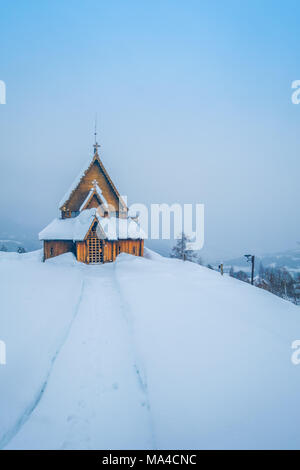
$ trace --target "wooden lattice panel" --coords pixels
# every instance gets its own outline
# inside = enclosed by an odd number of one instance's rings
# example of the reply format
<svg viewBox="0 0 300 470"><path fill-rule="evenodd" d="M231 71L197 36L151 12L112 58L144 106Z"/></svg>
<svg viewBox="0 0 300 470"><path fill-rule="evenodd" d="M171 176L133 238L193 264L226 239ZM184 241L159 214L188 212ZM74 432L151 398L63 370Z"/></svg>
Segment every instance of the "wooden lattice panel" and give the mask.
<svg viewBox="0 0 300 470"><path fill-rule="evenodd" d="M88 262L91 263L103 263L103 241L95 237L92 237L87 240L88 254Z"/></svg>
<svg viewBox="0 0 300 470"><path fill-rule="evenodd" d="M97 223L95 223L90 232L88 236L87 242L88 256L88 263L103 263L103 240L98 239L96 231L97 225Z"/></svg>

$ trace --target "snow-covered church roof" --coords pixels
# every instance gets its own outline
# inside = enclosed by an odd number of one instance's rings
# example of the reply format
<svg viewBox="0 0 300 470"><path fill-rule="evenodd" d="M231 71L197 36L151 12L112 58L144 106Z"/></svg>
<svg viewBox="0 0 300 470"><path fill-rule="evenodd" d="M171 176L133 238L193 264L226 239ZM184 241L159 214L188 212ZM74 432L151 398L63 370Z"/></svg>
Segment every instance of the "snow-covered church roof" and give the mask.
<svg viewBox="0 0 300 470"><path fill-rule="evenodd" d="M99 228L101 236L104 239L110 240L127 239L145 239L145 234L138 223L131 218L118 218L114 216L102 217L98 213L96 208L84 210L76 217L62 219L56 218L39 233L39 240L67 240L80 241L84 240L91 226L96 219L99 223Z"/></svg>

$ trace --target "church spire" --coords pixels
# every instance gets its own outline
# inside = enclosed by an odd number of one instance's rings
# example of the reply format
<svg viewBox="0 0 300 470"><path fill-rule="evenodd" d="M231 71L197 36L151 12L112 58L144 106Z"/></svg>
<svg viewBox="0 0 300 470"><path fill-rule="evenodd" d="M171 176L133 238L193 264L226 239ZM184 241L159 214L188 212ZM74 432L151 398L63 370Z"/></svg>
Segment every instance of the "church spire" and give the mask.
<svg viewBox="0 0 300 470"><path fill-rule="evenodd" d="M97 141L97 115L96 113L95 120L95 128L94 132L95 142L93 146L94 148L94 154L98 154L98 149L100 146Z"/></svg>

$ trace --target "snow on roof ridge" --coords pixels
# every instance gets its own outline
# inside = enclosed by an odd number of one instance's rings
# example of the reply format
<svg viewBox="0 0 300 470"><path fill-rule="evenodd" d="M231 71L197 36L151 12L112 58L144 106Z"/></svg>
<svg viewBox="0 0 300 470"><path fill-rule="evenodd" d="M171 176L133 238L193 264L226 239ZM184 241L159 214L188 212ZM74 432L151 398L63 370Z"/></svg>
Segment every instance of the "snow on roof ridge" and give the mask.
<svg viewBox="0 0 300 470"><path fill-rule="evenodd" d="M83 209L87 203L94 191L94 190L95 189L91 188L87 196L80 207L79 211L82 212Z"/></svg>
<svg viewBox="0 0 300 470"><path fill-rule="evenodd" d="M93 183L93 185L90 190L87 196L80 207L79 211L81 212L84 208L87 203L91 197L93 193L97 194L102 202L107 206L108 206L107 202L100 187L99 186L96 180L94 180Z"/></svg>
<svg viewBox="0 0 300 470"><path fill-rule="evenodd" d="M107 205L105 206L108 206L108 204L103 194L103 193L96 180L95 179L94 186L94 187L97 193L100 198L101 200L102 198L103 203Z"/></svg>

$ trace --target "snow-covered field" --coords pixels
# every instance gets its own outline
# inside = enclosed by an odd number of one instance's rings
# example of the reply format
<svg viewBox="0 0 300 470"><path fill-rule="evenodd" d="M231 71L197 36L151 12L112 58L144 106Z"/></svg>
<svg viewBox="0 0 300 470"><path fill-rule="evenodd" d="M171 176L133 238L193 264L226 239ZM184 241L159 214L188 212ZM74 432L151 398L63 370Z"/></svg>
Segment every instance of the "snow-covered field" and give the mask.
<svg viewBox="0 0 300 470"><path fill-rule="evenodd" d="M82 449L261 448L300 448L299 421L300 366L291 363L291 343L300 337L300 308L262 290L195 264L163 258L148 251L144 259L121 254L115 263L98 266L88 266L77 263L70 253L42 264L40 252L24 254L0 253L0 339L5 341L7 349L7 365L0 365L0 449Z"/></svg>

